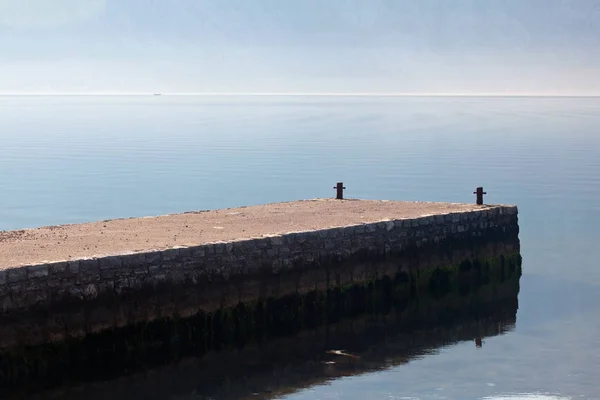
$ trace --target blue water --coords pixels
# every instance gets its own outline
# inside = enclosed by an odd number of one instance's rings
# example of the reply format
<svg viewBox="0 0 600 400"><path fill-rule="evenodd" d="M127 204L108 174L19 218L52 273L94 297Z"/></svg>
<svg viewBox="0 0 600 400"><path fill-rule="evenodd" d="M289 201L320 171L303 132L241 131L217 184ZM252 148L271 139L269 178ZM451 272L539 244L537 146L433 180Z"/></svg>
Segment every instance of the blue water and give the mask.
<svg viewBox="0 0 600 400"><path fill-rule="evenodd" d="M12 229L122 217L150 215L320 197L332 197L335 182L344 181L347 196L356 198L474 202L474 187L485 186L487 203L507 203L519 205L523 267L516 328L507 334L488 338L479 350L470 342L451 345L402 365L376 372L331 380L327 384L299 389L288 399L503 399L513 395L547 398L600 399L600 385L597 380L600 363L600 237L600 98L370 97L245 97L125 96L121 97L0 97L0 229Z"/></svg>

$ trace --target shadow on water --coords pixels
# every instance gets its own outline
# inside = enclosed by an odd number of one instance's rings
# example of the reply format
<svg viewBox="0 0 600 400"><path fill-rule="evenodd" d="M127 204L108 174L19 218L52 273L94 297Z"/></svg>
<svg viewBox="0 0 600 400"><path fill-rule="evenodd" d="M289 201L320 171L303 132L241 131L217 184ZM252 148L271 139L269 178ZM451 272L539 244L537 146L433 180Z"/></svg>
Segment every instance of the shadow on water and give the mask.
<svg viewBox="0 0 600 400"><path fill-rule="evenodd" d="M91 335L79 340L8 351L0 355L3 398L60 399L135 399L172 398L207 399L272 398L338 377L360 374L402 364L430 353L443 346L470 339L474 346L481 346L485 337L498 335L513 329L516 322L521 264L521 256L517 254L492 262L465 261L454 268L439 268L432 271L421 291L406 274L398 273L394 276L353 285L239 305L233 309L198 315L184 319L165 319Z"/></svg>

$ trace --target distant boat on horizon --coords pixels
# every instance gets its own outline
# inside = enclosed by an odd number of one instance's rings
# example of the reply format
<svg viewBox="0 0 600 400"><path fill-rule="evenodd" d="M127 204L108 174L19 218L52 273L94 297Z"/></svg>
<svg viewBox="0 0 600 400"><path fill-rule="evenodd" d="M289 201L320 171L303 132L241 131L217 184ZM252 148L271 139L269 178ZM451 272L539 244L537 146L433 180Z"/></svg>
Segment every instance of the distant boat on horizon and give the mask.
<svg viewBox="0 0 600 400"><path fill-rule="evenodd" d="M154 96L161 96L161 93L154 93Z"/></svg>

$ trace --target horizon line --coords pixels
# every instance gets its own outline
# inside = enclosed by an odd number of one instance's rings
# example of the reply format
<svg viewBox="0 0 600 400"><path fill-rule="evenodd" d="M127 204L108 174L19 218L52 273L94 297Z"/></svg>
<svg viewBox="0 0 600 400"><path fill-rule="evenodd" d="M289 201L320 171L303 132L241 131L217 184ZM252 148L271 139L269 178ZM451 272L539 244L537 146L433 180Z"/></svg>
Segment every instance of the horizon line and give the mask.
<svg viewBox="0 0 600 400"><path fill-rule="evenodd" d="M47 96L196 96L219 97L231 96L250 97L302 97L319 96L324 97L328 96L333 97L600 97L600 93L596 94L538 93L513 93L497 92L471 93L417 92L160 92L155 92L4 92L0 92L0 96L8 97Z"/></svg>

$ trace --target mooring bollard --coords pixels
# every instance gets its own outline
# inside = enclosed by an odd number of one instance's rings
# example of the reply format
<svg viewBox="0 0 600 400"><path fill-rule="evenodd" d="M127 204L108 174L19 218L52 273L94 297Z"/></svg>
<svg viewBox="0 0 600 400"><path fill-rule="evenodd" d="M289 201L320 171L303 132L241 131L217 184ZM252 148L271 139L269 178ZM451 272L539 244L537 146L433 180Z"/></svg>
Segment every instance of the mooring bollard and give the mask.
<svg viewBox="0 0 600 400"><path fill-rule="evenodd" d="M483 195L488 193L483 191L483 187L477 187L475 192L472 193L475 194L476 194L476 204L479 205L483 205Z"/></svg>
<svg viewBox="0 0 600 400"><path fill-rule="evenodd" d="M338 182L336 186L332 187L337 190L337 192L336 199L343 199L343 190L347 188L343 186L343 182Z"/></svg>

